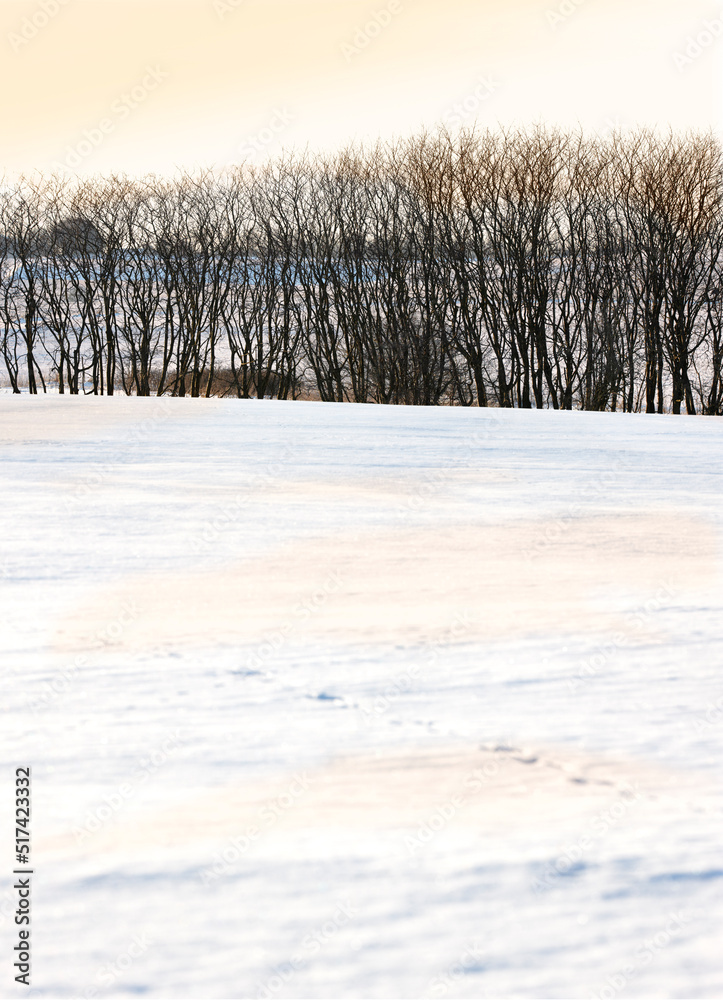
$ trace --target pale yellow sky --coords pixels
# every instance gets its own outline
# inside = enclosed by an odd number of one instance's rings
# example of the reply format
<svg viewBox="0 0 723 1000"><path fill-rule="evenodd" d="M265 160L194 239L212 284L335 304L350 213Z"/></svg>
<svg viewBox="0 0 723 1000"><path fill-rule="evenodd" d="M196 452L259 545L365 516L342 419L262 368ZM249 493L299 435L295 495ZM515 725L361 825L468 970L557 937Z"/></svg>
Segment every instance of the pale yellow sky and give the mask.
<svg viewBox="0 0 723 1000"><path fill-rule="evenodd" d="M718 0L333 0L0 0L0 87L4 99L0 116L0 171L46 169L62 163L81 173L116 171L136 172L239 162L244 156L260 159L288 147L331 148L351 140L401 134L445 120L450 124L579 123L589 130L640 124L688 128L723 128L723 9Z"/></svg>

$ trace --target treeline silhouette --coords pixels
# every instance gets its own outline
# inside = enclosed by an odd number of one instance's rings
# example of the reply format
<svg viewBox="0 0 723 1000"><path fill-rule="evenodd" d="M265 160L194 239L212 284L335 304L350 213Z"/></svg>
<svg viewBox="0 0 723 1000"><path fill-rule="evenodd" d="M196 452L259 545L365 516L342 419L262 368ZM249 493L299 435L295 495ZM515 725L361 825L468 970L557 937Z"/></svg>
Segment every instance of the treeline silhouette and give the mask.
<svg viewBox="0 0 723 1000"><path fill-rule="evenodd" d="M0 186L0 326L6 383L13 391L192 396L257 396L423 405L437 404L723 414L723 157L713 134L659 135L644 131L602 139L548 130L432 133L326 156L285 154L267 165L162 178L75 180L29 177Z"/></svg>

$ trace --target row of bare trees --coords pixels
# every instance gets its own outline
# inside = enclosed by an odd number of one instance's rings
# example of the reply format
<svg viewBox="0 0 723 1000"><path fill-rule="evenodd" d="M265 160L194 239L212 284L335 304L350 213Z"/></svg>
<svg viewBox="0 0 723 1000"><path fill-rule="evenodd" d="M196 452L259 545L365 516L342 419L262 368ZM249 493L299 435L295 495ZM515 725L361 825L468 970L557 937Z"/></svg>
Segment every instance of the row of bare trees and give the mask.
<svg viewBox="0 0 723 1000"><path fill-rule="evenodd" d="M15 391L112 394L228 395L427 405L442 404L723 413L723 154L714 135L659 136L644 131L603 140L539 129L534 131L425 134L403 142L349 150L324 158L288 155L261 168L186 175L170 180L25 178L0 186L0 338L5 382Z"/></svg>

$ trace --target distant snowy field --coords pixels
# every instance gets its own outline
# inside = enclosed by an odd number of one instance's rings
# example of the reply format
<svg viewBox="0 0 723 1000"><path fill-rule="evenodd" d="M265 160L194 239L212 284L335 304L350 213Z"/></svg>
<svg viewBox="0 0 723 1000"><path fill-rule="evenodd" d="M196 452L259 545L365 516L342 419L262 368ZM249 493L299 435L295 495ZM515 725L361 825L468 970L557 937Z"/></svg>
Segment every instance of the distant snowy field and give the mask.
<svg viewBox="0 0 723 1000"><path fill-rule="evenodd" d="M0 400L3 771L0 992L1 996L209 998L630 997L723 997L723 872L720 782L723 758L723 420L665 416L383 407L285 402L2 396ZM12 983L11 784L14 767L33 764L33 990Z"/></svg>

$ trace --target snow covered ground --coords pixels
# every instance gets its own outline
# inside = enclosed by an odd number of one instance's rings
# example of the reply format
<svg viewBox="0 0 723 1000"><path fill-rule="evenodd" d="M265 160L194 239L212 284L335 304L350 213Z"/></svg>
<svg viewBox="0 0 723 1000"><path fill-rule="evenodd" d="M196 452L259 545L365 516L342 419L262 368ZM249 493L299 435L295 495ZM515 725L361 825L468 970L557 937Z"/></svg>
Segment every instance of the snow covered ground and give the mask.
<svg viewBox="0 0 723 1000"><path fill-rule="evenodd" d="M624 997L722 997L723 860L720 849L723 730L723 422L713 419L610 414L400 408L284 402L0 397L3 770L0 992L2 996L211 998ZM33 989L13 984L11 775L25 763L33 765Z"/></svg>

